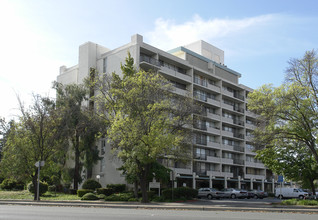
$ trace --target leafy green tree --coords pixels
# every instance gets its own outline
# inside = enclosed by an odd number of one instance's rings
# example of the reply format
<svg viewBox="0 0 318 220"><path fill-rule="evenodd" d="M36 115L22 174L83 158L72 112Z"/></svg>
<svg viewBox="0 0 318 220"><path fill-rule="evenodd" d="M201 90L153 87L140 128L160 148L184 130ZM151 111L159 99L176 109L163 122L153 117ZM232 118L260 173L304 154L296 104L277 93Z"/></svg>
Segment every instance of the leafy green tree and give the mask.
<svg viewBox="0 0 318 220"><path fill-rule="evenodd" d="M78 190L78 184L82 181L81 174L83 167L85 167L89 173L87 174L87 178L89 178L91 174L89 172L94 164L100 159L98 155L98 150L95 146L95 142L102 129L102 125L94 113L93 109L87 106L89 90L82 85L71 84L65 85L55 82L54 87L57 92L57 105L63 124L63 135L65 141L69 140L71 152L74 156L73 161L74 159L73 182L74 189Z"/></svg>
<svg viewBox="0 0 318 220"><path fill-rule="evenodd" d="M114 72L111 78L105 74L89 81L99 93L93 98L98 108L97 111L101 116L108 127L107 132L107 136L111 142L113 148L113 152L122 160L123 164L122 169L128 178L137 182L140 186L142 193L142 202L148 202L147 189L148 182L153 172L160 169L153 169L159 158L168 157L181 160L189 160L189 144L191 140L191 136L188 131L184 126L191 123L191 114L193 110L192 100L179 97L172 93L172 86L161 74L141 70L137 72L133 65L133 59L129 53L126 59L126 64L121 66L122 72L122 78Z"/></svg>
<svg viewBox="0 0 318 220"><path fill-rule="evenodd" d="M35 186L37 182L38 169L34 166L37 161L46 161L47 163L51 161L53 156L61 151L60 134L61 136L60 125L60 121L55 108L55 102L47 98L38 96L34 96L34 103L28 110L20 103L20 107L22 115L18 122L12 122L5 146L3 150L3 157L0 164L0 168L6 177L10 177L19 181L25 181L30 178ZM37 197L37 191L35 191L34 198L35 200Z"/></svg>
<svg viewBox="0 0 318 220"><path fill-rule="evenodd" d="M317 135L318 123L318 116L317 71L318 60L315 51L308 51L302 59L291 59L287 69L286 82L279 87L275 88L270 85L265 85L255 91L249 95L248 108L259 115L258 127L254 133L254 142L261 150L257 153L267 166L271 166L271 162L275 162L273 158L277 157L282 158L282 151L290 160L295 156L295 167L298 161L305 159L308 164L303 166L302 173L307 173L306 179L318 178L314 174L318 163ZM293 154L291 155L284 149L293 149ZM288 164L286 158L279 162ZM295 179L297 176L297 172L295 172ZM301 150L305 147L306 150ZM266 158L271 156L271 159Z"/></svg>

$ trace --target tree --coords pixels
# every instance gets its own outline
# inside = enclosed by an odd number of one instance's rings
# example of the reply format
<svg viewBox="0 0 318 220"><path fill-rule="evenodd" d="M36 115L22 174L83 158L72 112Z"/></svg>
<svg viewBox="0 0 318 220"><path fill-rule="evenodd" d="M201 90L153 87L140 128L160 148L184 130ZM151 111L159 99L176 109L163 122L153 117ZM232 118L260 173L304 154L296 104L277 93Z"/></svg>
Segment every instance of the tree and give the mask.
<svg viewBox="0 0 318 220"><path fill-rule="evenodd" d="M270 85L265 85L260 88L249 95L248 108L259 115L258 127L254 133L254 140L256 145L261 149L258 153L267 166L271 166L264 155L271 157L277 157L283 152L287 155L285 148L290 149L290 145L295 150L292 156L298 159L296 161L303 159L301 155L306 154L306 160L309 164L303 167L303 171L306 167L310 170L317 166L318 162L317 137L318 122L317 117L318 109L317 66L318 63L315 51L308 51L302 59L291 59L287 70L286 81L282 86L275 88ZM266 151L273 153L271 154L262 154ZM306 151L299 150L305 147Z"/></svg>
<svg viewBox="0 0 318 220"><path fill-rule="evenodd" d="M19 99L20 104L21 116L18 122L12 122L5 146L3 150L3 157L0 164L1 171L8 177L11 177L18 180L26 180L30 178L35 186L37 182L38 169L34 166L37 161L43 161L50 162L54 155L55 155L61 151L62 144L59 142L61 133L59 128L60 122L59 117L57 117L54 101L48 98L38 96L34 96L34 104L28 109L25 108ZM35 190L34 199L37 199L37 190Z"/></svg>
<svg viewBox="0 0 318 220"><path fill-rule="evenodd" d="M191 114L193 110L192 100L173 95L171 84L162 76L157 73L152 72L138 71L133 67L133 59L129 53L126 59L126 64L121 66L122 72L122 78L114 72L111 78L105 74L89 81L99 93L93 98L98 108L97 111L101 116L108 127L107 131L107 135L112 145L114 154L118 156L123 162L122 169L127 177L139 182L142 193L142 202L148 202L147 190L147 186L153 170L161 170L159 169L153 169L158 159L165 157L170 157L174 159L185 160L189 160L189 154L191 137L188 130L183 127L191 122Z"/></svg>
<svg viewBox="0 0 318 220"><path fill-rule="evenodd" d="M94 163L95 163L100 159L98 155L98 150L95 146L95 142L102 129L102 125L90 107L85 105L88 99L89 90L82 85L71 84L65 85L55 82L54 87L57 92L57 105L63 124L63 134L64 140L70 143L71 151L74 155L74 162L73 183L74 189L78 190L78 185L82 180L81 176L82 168L84 167L88 170L87 178L91 177L90 171Z"/></svg>

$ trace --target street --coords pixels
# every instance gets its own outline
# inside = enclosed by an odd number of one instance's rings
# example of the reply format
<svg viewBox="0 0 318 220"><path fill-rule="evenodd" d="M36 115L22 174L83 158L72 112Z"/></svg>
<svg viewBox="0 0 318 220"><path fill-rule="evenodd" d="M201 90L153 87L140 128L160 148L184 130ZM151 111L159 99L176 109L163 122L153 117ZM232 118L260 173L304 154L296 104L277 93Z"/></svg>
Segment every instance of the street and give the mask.
<svg viewBox="0 0 318 220"><path fill-rule="evenodd" d="M140 209L134 209L126 208L128 209L116 208L100 208L68 207L55 207L33 206L7 205L0 205L0 219L4 220L80 220L94 219L95 220L121 220L125 219L134 220L150 219L159 220L165 220L169 219L178 220L208 219L229 220L244 220L254 219L270 220L277 219L284 220L282 219L295 220L306 220L317 219L317 214L282 213L260 212L243 212L221 211L199 211L177 210Z"/></svg>

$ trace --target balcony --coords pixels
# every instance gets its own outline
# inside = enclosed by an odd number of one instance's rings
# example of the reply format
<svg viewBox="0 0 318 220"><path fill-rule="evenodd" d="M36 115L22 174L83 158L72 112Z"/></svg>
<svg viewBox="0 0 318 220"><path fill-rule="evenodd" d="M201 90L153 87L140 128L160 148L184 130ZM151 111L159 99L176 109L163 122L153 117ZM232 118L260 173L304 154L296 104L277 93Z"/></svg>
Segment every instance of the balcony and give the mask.
<svg viewBox="0 0 318 220"><path fill-rule="evenodd" d="M214 133L212 134L220 135L220 129L216 128L214 128L208 127L207 130L209 133Z"/></svg>
<svg viewBox="0 0 318 220"><path fill-rule="evenodd" d="M174 93L182 96L187 96L189 93L189 91L182 89L174 87L173 90Z"/></svg>
<svg viewBox="0 0 318 220"><path fill-rule="evenodd" d="M209 162L220 163L221 162L221 158L219 157L207 156L207 159L205 159Z"/></svg>
<svg viewBox="0 0 318 220"><path fill-rule="evenodd" d="M221 118L220 115L211 113L208 112L206 115L208 118L213 119L219 121L220 121Z"/></svg>
<svg viewBox="0 0 318 220"><path fill-rule="evenodd" d="M234 160L233 162L233 159L227 158L222 158L221 160L223 164L233 164Z"/></svg>
<svg viewBox="0 0 318 220"><path fill-rule="evenodd" d="M233 119L231 118L226 117L222 117L222 121L230 124L233 124Z"/></svg>
<svg viewBox="0 0 318 220"><path fill-rule="evenodd" d="M222 106L222 108L230 111L233 111L233 106L225 103L223 101Z"/></svg>
<svg viewBox="0 0 318 220"><path fill-rule="evenodd" d="M183 73L181 73L178 71L174 69L169 68L165 66L161 66L160 72L167 75L177 77L175 78L181 79L186 81L191 82L192 77Z"/></svg>
<svg viewBox="0 0 318 220"><path fill-rule="evenodd" d="M221 177L225 175L222 175L222 172L216 170L214 171L207 171L207 175L210 176L210 175L214 177L215 176Z"/></svg>
<svg viewBox="0 0 318 220"><path fill-rule="evenodd" d="M234 133L232 132L222 130L222 134L221 132L222 136L233 137L234 137Z"/></svg>
<svg viewBox="0 0 318 220"><path fill-rule="evenodd" d="M258 163L247 161L245 161L245 165L249 167L258 168L265 168L265 165L262 163Z"/></svg>
<svg viewBox="0 0 318 220"><path fill-rule="evenodd" d="M217 100L211 98L207 98L207 103L208 103L215 106L220 107L220 102L221 101Z"/></svg>
<svg viewBox="0 0 318 220"><path fill-rule="evenodd" d="M233 173L229 172L222 172L222 176L230 178L233 178Z"/></svg>
<svg viewBox="0 0 318 220"><path fill-rule="evenodd" d="M233 164L238 165L244 165L244 160L238 159L234 159L233 162Z"/></svg>
<svg viewBox="0 0 318 220"><path fill-rule="evenodd" d="M189 168L169 168L173 171L174 171L179 174L183 174L192 175L192 170Z"/></svg>
<svg viewBox="0 0 318 220"><path fill-rule="evenodd" d="M265 179L265 175L257 175L249 174L245 174L245 178L250 179Z"/></svg>
<svg viewBox="0 0 318 220"><path fill-rule="evenodd" d="M208 142L207 145L209 147L217 149L221 149L221 147L220 143L214 142Z"/></svg>
<svg viewBox="0 0 318 220"><path fill-rule="evenodd" d="M246 128L252 130L256 129L256 126L252 124L246 123Z"/></svg>
<svg viewBox="0 0 318 220"><path fill-rule="evenodd" d="M213 85L208 83L208 84L207 88L217 93L220 93L221 90L219 86Z"/></svg>

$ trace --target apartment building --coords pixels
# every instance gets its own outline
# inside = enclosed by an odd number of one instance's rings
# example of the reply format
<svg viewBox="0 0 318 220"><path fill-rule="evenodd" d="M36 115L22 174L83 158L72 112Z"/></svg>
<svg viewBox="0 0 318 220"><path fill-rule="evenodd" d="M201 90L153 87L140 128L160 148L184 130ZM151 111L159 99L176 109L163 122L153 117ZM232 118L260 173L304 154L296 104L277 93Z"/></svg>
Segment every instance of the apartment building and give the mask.
<svg viewBox="0 0 318 220"><path fill-rule="evenodd" d="M157 71L171 81L175 87L175 92L180 95L189 95L203 106L203 113L199 115L193 115L194 123L192 128L194 135L192 148L193 158L187 165L167 160L161 160L163 164L173 170L173 179L176 187L187 186L195 188L204 187L212 187L221 188L232 187L248 189L252 188L273 191L274 185L272 174L261 162L254 158L255 154L252 139L252 132L255 127L255 115L247 109L247 103L246 98L252 89L238 83L241 74L227 67L224 63L224 52L208 43L203 41L198 41L188 45L179 47L166 52L143 42L143 37L139 35L133 35L129 43L113 50L104 47L91 42L87 42L79 47L79 56L78 65L69 68L62 66L56 81L66 84L71 83L81 83L88 75L91 68L96 68L98 72L109 73L114 72L121 73L120 64L125 62L128 50L134 59L136 67L146 70L153 70ZM93 168L93 177L97 176L103 185L111 183L125 183L124 178L117 169L121 162L110 154L110 147L106 139L101 139L98 144L100 155L103 159Z"/></svg>

